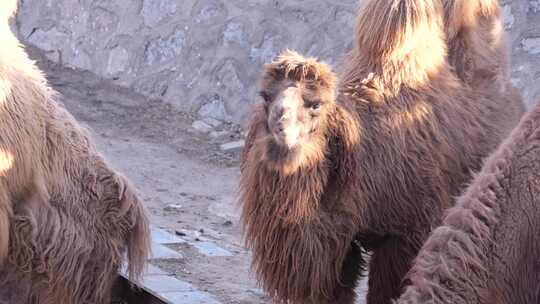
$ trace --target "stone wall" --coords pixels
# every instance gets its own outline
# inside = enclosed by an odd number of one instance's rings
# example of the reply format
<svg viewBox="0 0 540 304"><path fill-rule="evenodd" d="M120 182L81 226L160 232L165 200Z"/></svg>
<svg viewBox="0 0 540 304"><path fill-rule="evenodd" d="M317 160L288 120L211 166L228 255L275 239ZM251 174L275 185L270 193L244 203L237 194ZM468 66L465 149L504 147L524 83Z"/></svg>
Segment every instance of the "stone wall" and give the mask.
<svg viewBox="0 0 540 304"><path fill-rule="evenodd" d="M540 100L540 0L504 0L502 1L505 18L505 24L506 28L510 34L510 42L512 47L513 55L512 61L513 67L513 81L520 89L526 101L529 106Z"/></svg>
<svg viewBox="0 0 540 304"><path fill-rule="evenodd" d="M151 97L165 100L184 110L197 112L202 116L225 121L242 122L256 94L256 81L263 63L268 61L282 49L289 48L320 57L334 65L351 45L354 19L359 0L77 0L23 0L18 17L19 33L23 40L44 50L50 59L71 67L88 70ZM528 103L540 97L540 0L503 0L507 28L510 32L514 56L514 80L522 89Z"/></svg>

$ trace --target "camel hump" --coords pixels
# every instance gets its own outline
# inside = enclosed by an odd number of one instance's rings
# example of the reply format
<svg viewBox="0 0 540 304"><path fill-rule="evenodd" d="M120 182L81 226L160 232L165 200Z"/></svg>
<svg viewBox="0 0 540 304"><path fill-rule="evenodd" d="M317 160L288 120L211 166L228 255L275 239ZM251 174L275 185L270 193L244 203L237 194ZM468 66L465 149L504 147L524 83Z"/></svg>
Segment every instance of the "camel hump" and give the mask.
<svg viewBox="0 0 540 304"><path fill-rule="evenodd" d="M446 15L446 25L448 34L450 39L453 39L460 31L478 26L479 22L484 19L493 20L500 20L501 14L500 6L497 0L445 0L444 3Z"/></svg>
<svg viewBox="0 0 540 304"><path fill-rule="evenodd" d="M358 47L364 50L367 55L374 61L380 60L385 61L394 60L401 61L412 56L421 55L426 60L430 59L424 57L426 48L434 57L444 55L446 49L445 38L443 29L444 17L443 7L440 0L368 0L360 11L357 25Z"/></svg>

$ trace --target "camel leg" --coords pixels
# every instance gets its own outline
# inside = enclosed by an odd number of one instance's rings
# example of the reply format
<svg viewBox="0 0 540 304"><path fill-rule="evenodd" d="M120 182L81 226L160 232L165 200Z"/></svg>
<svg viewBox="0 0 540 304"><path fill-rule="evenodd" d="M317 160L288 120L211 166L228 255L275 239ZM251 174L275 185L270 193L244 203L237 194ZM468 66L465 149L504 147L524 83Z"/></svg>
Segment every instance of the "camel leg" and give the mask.
<svg viewBox="0 0 540 304"><path fill-rule="evenodd" d="M412 262L419 248L415 248L402 239L393 237L386 240L373 250L373 254L370 263L369 274L367 304L391 304L392 299L398 298L403 287L403 280L411 266Z"/></svg>
<svg viewBox="0 0 540 304"><path fill-rule="evenodd" d="M359 280L362 275L362 271L365 267L365 262L360 249L356 244L352 244L343 265L340 282L334 293L334 298L324 303L331 304L339 303L342 304L354 304L357 296L355 290Z"/></svg>

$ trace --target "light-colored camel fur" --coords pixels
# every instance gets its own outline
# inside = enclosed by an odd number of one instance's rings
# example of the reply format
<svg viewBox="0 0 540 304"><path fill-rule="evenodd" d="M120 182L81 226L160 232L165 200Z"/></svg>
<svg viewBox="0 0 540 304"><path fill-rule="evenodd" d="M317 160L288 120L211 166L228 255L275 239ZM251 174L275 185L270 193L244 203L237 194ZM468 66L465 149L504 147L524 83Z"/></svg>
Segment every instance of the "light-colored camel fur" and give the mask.
<svg viewBox="0 0 540 304"><path fill-rule="evenodd" d="M16 10L16 0L2 0L0 7L0 145L0 271L0 303L35 304L58 304L107 303L118 268L128 258L130 275L135 279L141 274L147 257L149 242L148 222L145 209L134 188L127 179L112 169L95 148L88 134L63 107L58 101L58 94L50 88L43 74L29 58L8 25L8 19Z"/></svg>

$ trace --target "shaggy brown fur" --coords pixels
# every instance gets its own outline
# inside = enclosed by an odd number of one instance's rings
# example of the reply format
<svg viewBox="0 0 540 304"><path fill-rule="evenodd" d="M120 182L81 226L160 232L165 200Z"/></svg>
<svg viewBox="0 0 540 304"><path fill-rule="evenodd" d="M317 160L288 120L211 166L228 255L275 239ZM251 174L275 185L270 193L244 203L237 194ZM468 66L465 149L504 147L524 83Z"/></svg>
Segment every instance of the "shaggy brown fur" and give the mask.
<svg viewBox="0 0 540 304"><path fill-rule="evenodd" d="M503 25L501 9L497 0L443 0L445 7L445 25L449 47L449 63L454 67L458 77L477 91L481 90L489 98L499 98L503 96L511 101L522 97L510 81L510 52L505 30ZM520 115L524 112L525 106L523 102L518 103L510 102L507 107L507 111L512 116ZM510 131L513 125L503 126Z"/></svg>
<svg viewBox="0 0 540 304"><path fill-rule="evenodd" d="M458 76L468 83L476 84L478 80L485 82L486 78L491 78L488 85L497 86L501 93L507 87L510 72L509 53L499 5L497 0L443 0L446 14L445 23L450 48L449 53L449 61L456 69Z"/></svg>
<svg viewBox="0 0 540 304"><path fill-rule="evenodd" d="M241 183L241 197L247 245L253 250L253 267L264 289L280 302L305 303L354 303L354 289L363 267L362 250L371 251L368 303L388 303L400 294L403 279L413 258L433 227L439 224L444 210L453 205L452 197L457 195L471 176L471 172L480 168L482 159L492 151L507 132L506 126L516 123L519 115L506 112L507 108L521 103L519 97L511 101L504 96L489 100L483 90L474 91L457 76L448 61L443 6L439 0L367 0L358 20L357 45L346 60L336 101L327 98L333 88L317 82L318 78L331 79L329 68L312 60L286 54L267 67L262 87L266 102L255 111L243 155ZM304 118L310 109L285 110L300 115L293 127L310 132L299 132L301 145L290 147L281 144L280 136L287 133L288 124L276 124L274 120L281 121L284 117L270 115L277 104L303 106L287 100L283 92L291 90L297 98L306 89L305 80L323 94L305 97L304 108L318 98L322 108L311 120ZM290 76L290 71L318 70L315 78Z"/></svg>
<svg viewBox="0 0 540 304"><path fill-rule="evenodd" d="M512 134L488 160L469 188L458 201L457 205L449 210L442 226L434 230L420 252L408 277L412 284L401 297L398 303L426 303L441 304L446 303L465 304L540 303L540 295L538 291L540 279L540 271L538 267L540 260L540 160L540 103L522 121Z"/></svg>
<svg viewBox="0 0 540 304"><path fill-rule="evenodd" d="M56 94L48 85L42 74L28 57L8 27L7 18L0 19L0 111L0 203L0 252L3 264L0 270L0 303L30 303L34 304L71 303L106 303L116 272L127 256L130 273L135 280L142 271L148 252L149 237L146 213L133 188L125 178L112 170L95 148L86 131L79 126L75 120L56 100ZM2 0L3 5L16 2Z"/></svg>

